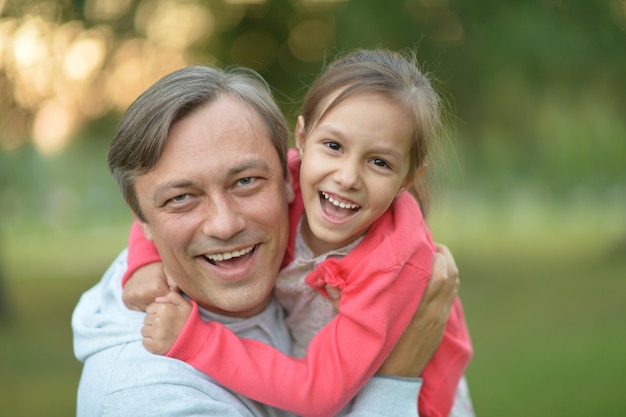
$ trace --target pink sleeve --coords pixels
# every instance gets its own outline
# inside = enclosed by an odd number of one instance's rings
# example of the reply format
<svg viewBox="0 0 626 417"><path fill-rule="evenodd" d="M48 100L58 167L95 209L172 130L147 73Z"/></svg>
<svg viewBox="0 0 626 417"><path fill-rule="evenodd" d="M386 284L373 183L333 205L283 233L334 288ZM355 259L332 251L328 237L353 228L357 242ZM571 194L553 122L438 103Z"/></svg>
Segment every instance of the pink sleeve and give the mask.
<svg viewBox="0 0 626 417"><path fill-rule="evenodd" d="M264 343L249 339L240 339L226 327L218 323L201 321L198 314L191 314L198 317L187 324L168 356L181 359L210 376L223 385L245 396L269 405L303 416L326 416L336 414L362 387L373 376L395 344L408 323L423 293L425 285L420 289L411 284L411 290L400 284L401 278L393 282L406 288L401 291L393 285L377 285L369 296L358 291L343 295L339 314L316 335L309 346L306 357L301 359L288 356ZM416 275L422 273L412 268L404 268L402 273L414 283ZM388 297L387 293L395 293L397 297Z"/></svg>
<svg viewBox="0 0 626 417"><path fill-rule="evenodd" d="M457 297L453 302L442 340L438 348L422 372L423 383L419 396L419 415L438 417L448 416L453 406L458 385L473 354L473 349L462 306L460 299Z"/></svg>
<svg viewBox="0 0 626 417"><path fill-rule="evenodd" d="M133 222L129 233L127 263L127 269L122 279L122 285L123 287L136 270L150 263L162 261L156 247L152 241L146 239L140 227L137 222Z"/></svg>
<svg viewBox="0 0 626 417"><path fill-rule="evenodd" d="M336 414L363 386L379 368L408 324L421 299L426 286L432 265L432 250L425 244L418 267L411 263L381 269L376 260L389 264L389 257L360 257L360 262L350 264L349 276L342 294L339 314L314 337L308 348L306 358L290 357L263 343L248 339L241 339L220 323L203 323L198 320L185 328L168 356L179 358L212 377L221 384L254 400L304 416L326 416ZM358 257L356 249L344 259ZM372 250L365 245L364 251Z"/></svg>

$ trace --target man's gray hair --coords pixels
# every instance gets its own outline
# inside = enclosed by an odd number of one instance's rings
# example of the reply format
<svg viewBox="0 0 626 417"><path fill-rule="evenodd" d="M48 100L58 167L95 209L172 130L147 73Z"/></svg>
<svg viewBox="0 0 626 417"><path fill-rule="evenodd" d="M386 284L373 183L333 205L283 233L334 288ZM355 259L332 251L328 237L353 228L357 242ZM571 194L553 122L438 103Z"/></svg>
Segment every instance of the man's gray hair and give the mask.
<svg viewBox="0 0 626 417"><path fill-rule="evenodd" d="M120 121L109 150L108 159L109 168L127 203L139 218L146 221L139 206L134 186L136 178L152 169L159 159L171 128L173 124L214 102L222 95L227 95L243 102L259 115L265 126L280 159L285 176L288 144L288 129L282 113L274 101L268 86L261 76L252 70L240 67L234 67L227 70L203 66L193 66L178 70L164 77L150 87L133 102Z"/></svg>

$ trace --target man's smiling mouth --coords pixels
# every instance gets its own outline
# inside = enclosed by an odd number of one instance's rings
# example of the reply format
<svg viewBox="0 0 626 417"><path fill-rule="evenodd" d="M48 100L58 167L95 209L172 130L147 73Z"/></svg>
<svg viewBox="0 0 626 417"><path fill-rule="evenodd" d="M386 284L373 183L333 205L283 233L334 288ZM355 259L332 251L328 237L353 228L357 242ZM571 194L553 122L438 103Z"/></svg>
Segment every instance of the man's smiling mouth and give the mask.
<svg viewBox="0 0 626 417"><path fill-rule="evenodd" d="M230 252L211 254L204 255L205 259L206 259L213 265L217 265L218 262L233 260L237 258L241 257L250 253L255 249L256 245L243 249Z"/></svg>

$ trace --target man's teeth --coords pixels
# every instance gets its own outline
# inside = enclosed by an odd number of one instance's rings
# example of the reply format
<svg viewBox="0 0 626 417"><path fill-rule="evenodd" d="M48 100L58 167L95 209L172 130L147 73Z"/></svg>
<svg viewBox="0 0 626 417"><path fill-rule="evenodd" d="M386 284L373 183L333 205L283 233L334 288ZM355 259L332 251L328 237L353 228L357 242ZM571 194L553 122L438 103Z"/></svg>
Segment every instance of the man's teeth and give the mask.
<svg viewBox="0 0 626 417"><path fill-rule="evenodd" d="M337 207L339 207L345 209L350 209L355 210L359 208L359 206L355 204L348 204L334 200L334 199L324 192L321 192L321 195L332 204Z"/></svg>
<svg viewBox="0 0 626 417"><path fill-rule="evenodd" d="M248 248L231 252L226 253L214 254L204 255L208 260L215 261L223 261L242 256L248 253L254 249L254 246Z"/></svg>

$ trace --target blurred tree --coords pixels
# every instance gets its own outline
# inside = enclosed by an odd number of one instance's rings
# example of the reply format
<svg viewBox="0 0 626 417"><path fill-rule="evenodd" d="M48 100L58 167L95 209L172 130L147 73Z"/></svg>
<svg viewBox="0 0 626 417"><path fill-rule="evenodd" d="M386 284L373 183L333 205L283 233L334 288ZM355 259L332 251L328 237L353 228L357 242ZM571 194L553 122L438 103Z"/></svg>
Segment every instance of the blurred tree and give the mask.
<svg viewBox="0 0 626 417"><path fill-rule="evenodd" d="M356 47L416 48L424 69L434 74L455 106L467 160L480 175L490 176L494 169L521 178L546 180L560 186L626 181L623 165L625 123L621 109L626 108L626 54L626 8L623 0L548 0L525 2L485 0L479 4L449 0L408 0L383 2L372 0L115 0L7 0L0 3L0 90L0 147L10 152L31 140L41 153L60 152L74 136L107 115L118 116L142 90L162 75L184 65L216 62L222 65L247 65L259 71L273 88L288 120L294 120L303 93L331 55Z"/></svg>

